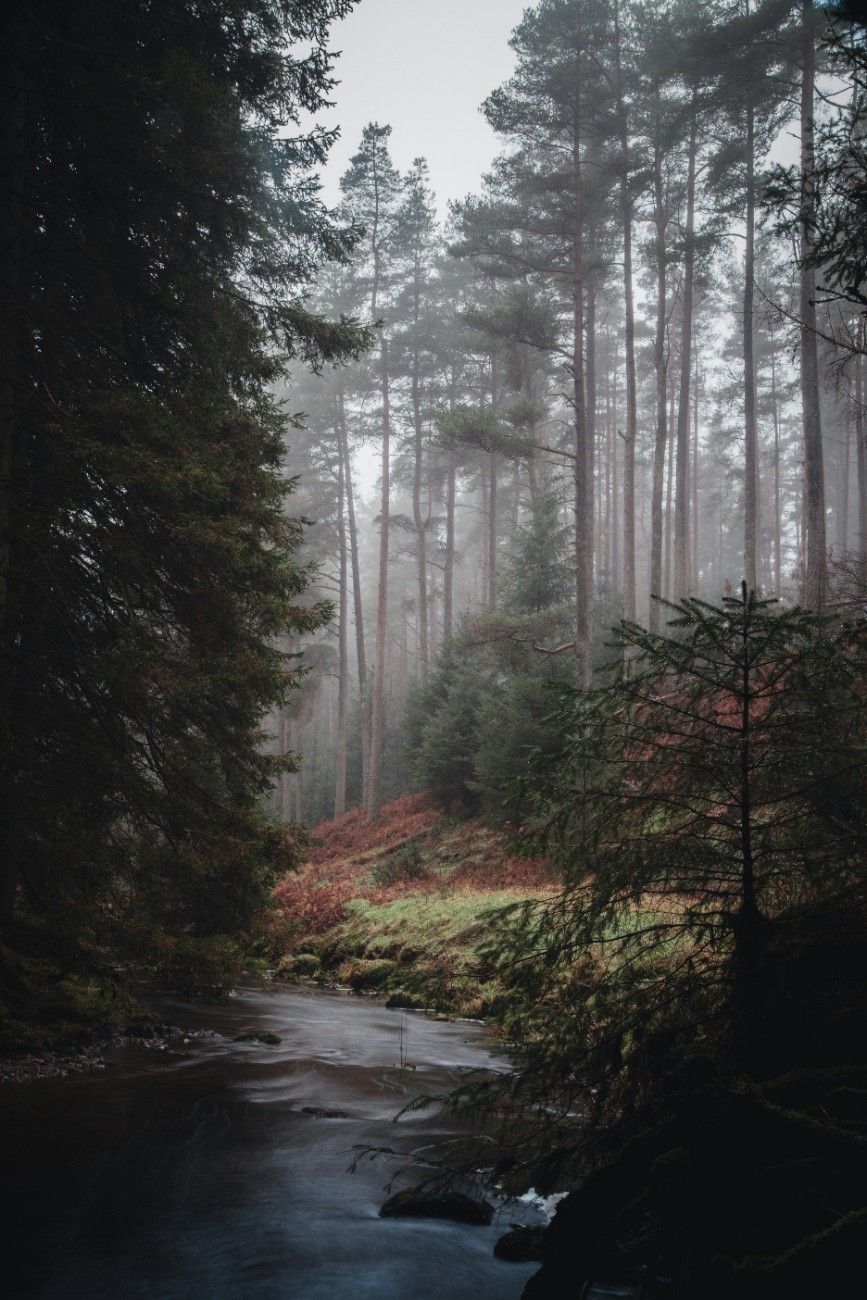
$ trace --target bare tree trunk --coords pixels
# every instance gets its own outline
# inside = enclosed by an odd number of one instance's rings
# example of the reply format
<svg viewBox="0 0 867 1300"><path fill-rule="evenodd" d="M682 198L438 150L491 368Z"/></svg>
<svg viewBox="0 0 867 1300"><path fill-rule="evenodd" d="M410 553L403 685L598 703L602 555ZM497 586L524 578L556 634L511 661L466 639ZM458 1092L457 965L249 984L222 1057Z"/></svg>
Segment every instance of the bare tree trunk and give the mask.
<svg viewBox="0 0 867 1300"><path fill-rule="evenodd" d="M865 323L862 315L859 324L859 349L856 359L855 386L855 408L856 456L858 492L858 544L860 588L862 592L867 590L867 448L865 444L864 399L864 369Z"/></svg>
<svg viewBox="0 0 867 1300"><path fill-rule="evenodd" d="M661 147L658 137L654 142L653 168L656 236L656 318L654 355L656 375L656 433L654 445L651 512L650 596L649 625L652 632L660 631L660 606L654 598L662 595L663 505L664 476L667 439L667 379L666 330L667 297L666 275L665 218Z"/></svg>
<svg viewBox="0 0 867 1300"><path fill-rule="evenodd" d="M362 802L366 804L366 788L369 771L369 703L361 579L351 460L345 416L344 394L341 390L338 400L338 414L341 451L344 469L346 508L352 578L353 606L356 640L356 653L359 688L359 702L361 727L362 777Z"/></svg>
<svg viewBox="0 0 867 1300"><path fill-rule="evenodd" d="M673 494L675 441L671 434L674 424L674 401L673 394L674 386L672 382L671 389L671 398L669 408L666 487L665 521L664 534L665 539L664 552L664 574L663 589L666 600L670 600L672 595Z"/></svg>
<svg viewBox="0 0 867 1300"><path fill-rule="evenodd" d="M596 295L595 278L592 273L586 280L585 368L585 382L586 404L585 411L588 458L587 474L590 494L591 526L590 536L593 541L590 554L590 585L592 590L595 568L596 547L592 523L596 513L596 502L597 494L595 489L596 449L597 384L596 371Z"/></svg>
<svg viewBox="0 0 867 1300"><path fill-rule="evenodd" d="M756 380L754 302L755 276L755 132L754 109L751 103L747 109L746 149L747 154L746 219L746 249L744 273L743 315L744 402L745 408L744 577L749 590L757 590L758 484L758 442Z"/></svg>
<svg viewBox="0 0 867 1300"><path fill-rule="evenodd" d="M695 265L695 205L697 137L697 94L694 87L692 95L688 159L686 236L682 316L680 386L676 442L676 475L674 541L674 599L679 601L689 594L691 574L689 551L689 431Z"/></svg>
<svg viewBox="0 0 867 1300"><path fill-rule="evenodd" d="M488 583L487 594L487 608L491 611L496 610L497 598L497 541L498 519L497 513L498 505L498 456L493 451L489 456L488 505L488 526L487 537L488 547L487 570Z"/></svg>
<svg viewBox="0 0 867 1300"><path fill-rule="evenodd" d="M631 163L627 113L623 79L619 2L615 0L614 11L618 114L620 142L620 200L623 231L623 270L625 322L626 417L625 426L623 477L623 575L624 617L633 622L636 617L635 473L637 426L637 383L636 379L632 236L633 207L630 186Z"/></svg>
<svg viewBox="0 0 867 1300"><path fill-rule="evenodd" d="M774 329L772 324L769 329L770 339L771 384L771 397L774 439L774 506L773 529L773 561L775 598L780 598L782 585L781 548L781 445L779 405L776 381L776 354Z"/></svg>
<svg viewBox="0 0 867 1300"><path fill-rule="evenodd" d="M390 490L390 405L388 351L387 341L383 336L381 354L382 413L382 469L377 617L377 624L372 692L369 775L366 805L369 820L376 821L381 807L381 775L385 696L385 662L388 625L388 569Z"/></svg>
<svg viewBox="0 0 867 1300"><path fill-rule="evenodd" d="M592 454L588 432L585 398L583 221L583 202L580 145L580 123L576 116L573 144L574 194L576 207L572 249L573 351L572 355L575 447L574 477L576 588L576 681L580 689L589 688L591 676L591 622L593 507Z"/></svg>
<svg viewBox="0 0 867 1300"><path fill-rule="evenodd" d="M348 562L345 511L345 469L342 451L342 439L339 439L338 474L338 530L339 566L338 653L338 696L335 759L336 766L335 777L334 817L345 815L347 803L347 728L349 681L348 662Z"/></svg>
<svg viewBox="0 0 867 1300"><path fill-rule="evenodd" d="M692 538L690 551L691 563L691 580L690 589L694 592L698 590L699 580L699 422L700 378L698 361L696 357L693 408L693 437L692 458L690 472L690 484L692 500L691 522Z"/></svg>
<svg viewBox="0 0 867 1300"><path fill-rule="evenodd" d="M621 562L621 532L619 466L618 443L619 439L618 424L618 353L615 347L613 370L612 395L612 416L610 434L609 458L611 469L611 558L613 585L615 589L620 590L622 581Z"/></svg>
<svg viewBox="0 0 867 1300"><path fill-rule="evenodd" d="M851 435L851 416L843 426L843 443L839 484L837 520L837 546L842 554L848 549L849 525L849 485L851 469L851 457L850 453Z"/></svg>
<svg viewBox="0 0 867 1300"><path fill-rule="evenodd" d="M413 521L416 529L417 545L418 629L419 653L419 673L421 684L426 685L429 672L427 569L427 533L431 513L424 517L421 504L422 484L423 438L418 353L413 355L411 390L413 421L414 470L413 475ZM416 306L416 325L418 322L418 306Z"/></svg>
<svg viewBox="0 0 867 1300"><path fill-rule="evenodd" d="M827 572L824 475L819 386L816 308L816 270L809 262L815 206L814 151L813 125L815 70L815 32L812 0L801 0L803 29L802 42L801 127L801 220L800 255L801 377L805 466L804 571L801 598L803 605L812 609L823 609L826 600Z"/></svg>
<svg viewBox="0 0 867 1300"><path fill-rule="evenodd" d="M446 492L446 538L444 566L443 615L444 624L443 637L445 646L449 645L453 635L453 599L455 552L455 509L456 487L456 458L454 450L449 451Z"/></svg>

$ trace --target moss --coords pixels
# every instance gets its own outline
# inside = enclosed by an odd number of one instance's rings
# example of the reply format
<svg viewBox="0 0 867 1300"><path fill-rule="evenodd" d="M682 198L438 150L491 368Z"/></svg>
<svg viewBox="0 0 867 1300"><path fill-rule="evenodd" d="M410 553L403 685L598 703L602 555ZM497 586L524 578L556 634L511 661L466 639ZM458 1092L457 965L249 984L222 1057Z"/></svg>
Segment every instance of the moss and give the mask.
<svg viewBox="0 0 867 1300"><path fill-rule="evenodd" d="M321 963L318 955L310 952L301 952L283 957L279 963L276 972L280 979L315 979L321 972Z"/></svg>

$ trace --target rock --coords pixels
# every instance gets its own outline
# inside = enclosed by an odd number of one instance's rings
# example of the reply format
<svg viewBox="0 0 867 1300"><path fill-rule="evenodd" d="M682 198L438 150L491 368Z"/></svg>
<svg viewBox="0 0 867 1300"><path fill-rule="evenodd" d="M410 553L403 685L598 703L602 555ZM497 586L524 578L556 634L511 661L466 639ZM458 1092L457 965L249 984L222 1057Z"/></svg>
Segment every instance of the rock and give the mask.
<svg viewBox="0 0 867 1300"><path fill-rule="evenodd" d="M302 1112L319 1118L332 1119L347 1119L351 1118L350 1113L337 1109L327 1108L312 1106L302 1107Z"/></svg>
<svg viewBox="0 0 867 1300"><path fill-rule="evenodd" d="M491 1223L494 1211L490 1204L460 1192L427 1188L409 1188L396 1193L385 1202L379 1212L381 1217L406 1217L446 1219L469 1225L486 1226Z"/></svg>
<svg viewBox="0 0 867 1300"><path fill-rule="evenodd" d="M268 1031L257 1036L259 1042L268 1045L278 1045L282 1043L282 1038L274 1032Z"/></svg>
<svg viewBox="0 0 867 1300"><path fill-rule="evenodd" d="M498 1239L494 1247L494 1254L499 1258L512 1262L542 1261L544 1257L544 1226L535 1226L514 1225L508 1232Z"/></svg>

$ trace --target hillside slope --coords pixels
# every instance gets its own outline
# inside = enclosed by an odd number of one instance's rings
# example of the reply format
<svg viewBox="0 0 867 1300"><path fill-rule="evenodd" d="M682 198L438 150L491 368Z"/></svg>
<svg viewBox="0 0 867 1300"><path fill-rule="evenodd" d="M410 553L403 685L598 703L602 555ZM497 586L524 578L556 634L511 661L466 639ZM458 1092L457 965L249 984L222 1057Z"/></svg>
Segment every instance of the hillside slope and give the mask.
<svg viewBox="0 0 867 1300"><path fill-rule="evenodd" d="M385 807L379 820L371 826L360 809L318 827L309 859L299 871L283 878L275 895L286 929L288 950L279 967L285 978L319 978L386 995L393 1005L426 1006L451 1014L478 1016L486 1013L496 992L481 955L488 911L541 895L554 887L544 864L515 856L503 834L475 820L457 819L442 813L422 794L398 799Z"/></svg>

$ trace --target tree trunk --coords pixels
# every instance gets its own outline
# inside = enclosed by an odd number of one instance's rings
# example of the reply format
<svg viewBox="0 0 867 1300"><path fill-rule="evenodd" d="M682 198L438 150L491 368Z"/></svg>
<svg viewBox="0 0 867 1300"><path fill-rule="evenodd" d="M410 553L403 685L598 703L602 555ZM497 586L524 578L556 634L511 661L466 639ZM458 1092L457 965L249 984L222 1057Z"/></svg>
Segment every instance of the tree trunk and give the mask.
<svg viewBox="0 0 867 1300"><path fill-rule="evenodd" d="M656 376L656 433L654 445L651 512L650 596L649 623L651 632L658 633L660 629L660 606L655 597L662 595L663 500L665 460L667 441L667 364L665 331L667 306L666 275L665 219L661 147L658 138L654 142L653 178L654 184L657 272L656 277L656 318L654 355Z"/></svg>
<svg viewBox="0 0 867 1300"><path fill-rule="evenodd" d="M751 103L747 109L746 147L747 151L746 214L746 248L744 272L743 313L744 406L745 411L744 576L749 590L757 590L758 484L758 452L754 304L755 276L755 119L754 109Z"/></svg>
<svg viewBox="0 0 867 1300"><path fill-rule="evenodd" d="M804 571L801 598L804 607L821 610L826 601L827 571L824 475L819 386L816 307L816 270L809 262L812 245L812 228L815 211L814 144L813 125L815 69L815 32L812 0L802 0L801 169L800 259L801 375L805 469L805 516L803 522Z"/></svg>
<svg viewBox="0 0 867 1300"><path fill-rule="evenodd" d="M781 594L782 582L781 553L781 442L779 405L776 381L776 353L774 329L770 326L771 397L774 439L774 505L773 528L773 560L775 597L779 598Z"/></svg>
<svg viewBox="0 0 867 1300"><path fill-rule="evenodd" d="M574 479L576 585L576 680L579 688L586 689L590 684L590 677L593 500L592 481L592 451L589 444L585 399L584 352L584 289L582 180L580 150L580 126L576 119L573 147L574 193L576 206L572 248L573 348L572 356L575 446Z"/></svg>
<svg viewBox="0 0 867 1300"><path fill-rule="evenodd" d="M335 775L334 817L340 817L345 814L347 806L347 728L349 681L348 664L348 563L345 515L345 469L342 451L342 439L339 437L338 474L338 521L339 573L338 647L338 697L335 757L336 768Z"/></svg>
<svg viewBox="0 0 867 1300"><path fill-rule="evenodd" d="M371 709L369 777L366 804L369 821L376 821L381 807L381 775L385 696L385 661L388 624L388 572L390 485L390 405L388 351L387 339L383 338L381 352L382 414L382 471L377 615L377 623Z"/></svg>
<svg viewBox="0 0 867 1300"><path fill-rule="evenodd" d="M673 494L675 441L671 434L674 423L674 387L672 383L668 425L669 431L667 451L666 498L664 535L665 539L664 552L664 576L663 589L666 600L670 600L672 595Z"/></svg>
<svg viewBox="0 0 867 1300"><path fill-rule="evenodd" d="M690 393L692 374L692 343L695 266L695 204L697 136L697 93L693 88L690 125L687 188L687 216L686 220L681 345L681 370L676 442L676 479L674 535L674 597L677 602L689 594L691 584L689 508L689 447Z"/></svg>
<svg viewBox="0 0 867 1300"><path fill-rule="evenodd" d="M698 358L696 359L693 407L693 442L690 475L690 485L692 501L691 523L692 537L690 552L691 564L691 591L697 591L699 583L699 420L700 380Z"/></svg>
<svg viewBox="0 0 867 1300"><path fill-rule="evenodd" d="M860 589L863 593L867 588L867 449L865 445L864 390L863 378L864 374L865 320L861 316L859 326L859 350L856 358L855 397L856 458L858 493L858 544Z"/></svg>
<svg viewBox="0 0 867 1300"><path fill-rule="evenodd" d="M594 274L587 277L586 294L585 354L586 434L588 457L587 473L590 496L591 541L589 578L591 593L594 579L596 546L592 524L596 513L597 493L595 489L597 388L596 373L596 292Z"/></svg>
<svg viewBox="0 0 867 1300"><path fill-rule="evenodd" d="M419 379L419 360L417 350L413 355L411 386L411 393L413 416L413 433L414 459L412 500L413 504L413 519L416 531L417 545L417 574L419 675L422 686L426 685L429 672L428 599L427 590L427 533L430 515L426 519L422 512L421 497L422 493L423 441L420 384ZM418 324L418 305L416 305L416 327Z"/></svg>
<svg viewBox="0 0 867 1300"><path fill-rule="evenodd" d="M345 417L344 395L341 390L338 400L339 432L344 470L346 507L352 579L353 605L356 639L356 652L359 687L359 706L361 725L362 778L362 802L366 804L366 787L369 770L369 703L362 593L351 459Z"/></svg>
<svg viewBox="0 0 867 1300"><path fill-rule="evenodd" d="M455 549L455 509L456 487L456 456L453 448L449 453L446 492L446 539L444 563L443 615L444 627L443 634L444 644L447 648L453 636L453 600Z"/></svg>
<svg viewBox="0 0 867 1300"><path fill-rule="evenodd" d="M626 410L623 473L623 575L624 617L633 622L636 617L636 588L635 479L637 424L637 383L636 378L632 238L632 222L633 216L630 180L631 162L627 112L623 80L621 38L619 20L620 4L615 0L614 14L618 112L620 143L620 200L623 231L623 275L625 318L625 352Z"/></svg>
<svg viewBox="0 0 867 1300"><path fill-rule="evenodd" d="M490 612L495 611L497 602L497 564L498 496L498 456L493 451L489 456L488 507L488 525L487 538L488 548L487 571L488 580L487 599L487 607Z"/></svg>

